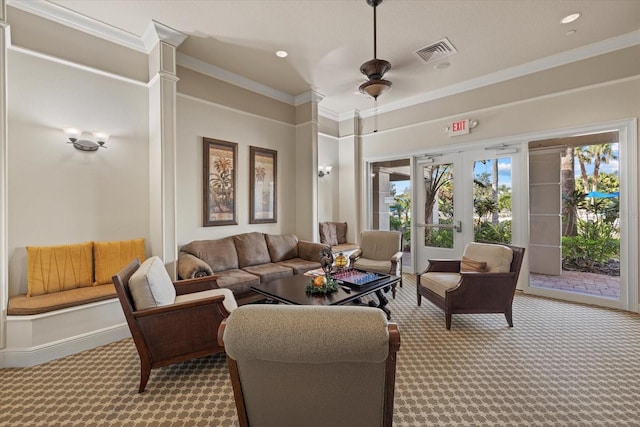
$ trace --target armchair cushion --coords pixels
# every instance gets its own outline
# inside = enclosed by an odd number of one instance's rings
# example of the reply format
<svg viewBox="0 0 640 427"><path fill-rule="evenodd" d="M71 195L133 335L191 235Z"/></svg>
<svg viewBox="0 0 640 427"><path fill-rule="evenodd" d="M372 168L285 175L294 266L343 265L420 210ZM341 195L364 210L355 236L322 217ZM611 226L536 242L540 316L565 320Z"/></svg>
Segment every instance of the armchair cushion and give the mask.
<svg viewBox="0 0 640 427"><path fill-rule="evenodd" d="M139 310L173 304L176 298L176 291L163 263L159 257L155 256L146 260L140 267L131 277L129 281L129 287L134 303L136 310Z"/></svg>
<svg viewBox="0 0 640 427"><path fill-rule="evenodd" d="M364 258L361 258L355 262L354 267L358 269L377 272L387 274L389 274L391 270L391 263L389 260L385 261L381 261Z"/></svg>
<svg viewBox="0 0 640 427"><path fill-rule="evenodd" d="M460 267L460 272L487 272L487 262L476 261L472 259L463 256Z"/></svg>
<svg viewBox="0 0 640 427"><path fill-rule="evenodd" d="M445 298L446 291L453 288L458 285L461 279L461 275L457 273L443 272L430 272L420 275L420 281L419 286L422 286L432 291L440 296L440 297Z"/></svg>
<svg viewBox="0 0 640 427"><path fill-rule="evenodd" d="M512 250L508 247L503 245L478 243L473 242L466 245L463 256L476 261L482 262L486 262L487 266L486 272L508 272L510 271L513 254Z"/></svg>
<svg viewBox="0 0 640 427"><path fill-rule="evenodd" d="M238 307L234 296L231 290L227 289L211 289L211 290L189 293L182 295L178 295L175 299L175 303L179 303L191 301L222 295L225 297L223 304L226 310L230 313Z"/></svg>

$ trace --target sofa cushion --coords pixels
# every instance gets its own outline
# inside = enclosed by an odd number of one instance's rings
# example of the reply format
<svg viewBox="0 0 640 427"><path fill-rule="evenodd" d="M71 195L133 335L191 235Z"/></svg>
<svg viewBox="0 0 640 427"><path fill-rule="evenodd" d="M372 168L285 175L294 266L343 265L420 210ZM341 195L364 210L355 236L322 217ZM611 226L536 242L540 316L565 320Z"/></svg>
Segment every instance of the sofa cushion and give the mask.
<svg viewBox="0 0 640 427"><path fill-rule="evenodd" d="M330 245L334 245L338 244L337 237L336 228L335 224L328 222L324 222L320 224L320 231L321 243L325 243Z"/></svg>
<svg viewBox="0 0 640 427"><path fill-rule="evenodd" d="M75 244L52 246L27 246L27 297L35 296L93 285L93 241Z"/></svg>
<svg viewBox="0 0 640 427"><path fill-rule="evenodd" d="M238 267L242 269L248 266L258 265L272 262L271 260L266 241L263 233L253 232L233 236L238 259Z"/></svg>
<svg viewBox="0 0 640 427"><path fill-rule="evenodd" d="M267 263L265 264L249 266L245 267L244 270L252 274L254 274L260 277L260 282L263 283L267 282L283 277L293 276L293 269L280 265L272 263Z"/></svg>
<svg viewBox="0 0 640 427"><path fill-rule="evenodd" d="M487 272L487 263L482 261L477 261L463 256L461 261L460 268L460 272Z"/></svg>
<svg viewBox="0 0 640 427"><path fill-rule="evenodd" d="M419 285L432 291L443 298L445 298L446 291L457 286L461 279L461 275L457 273L441 272L428 272L420 276L420 281Z"/></svg>
<svg viewBox="0 0 640 427"><path fill-rule="evenodd" d="M279 265L292 269L294 274L302 274L308 271L322 267L319 262L311 261L300 258L294 258L278 262Z"/></svg>
<svg viewBox="0 0 640 427"><path fill-rule="evenodd" d="M24 295L9 297L7 311L7 315L34 315L76 306L114 298L118 298L113 284L106 284L106 285L83 287L31 297Z"/></svg>
<svg viewBox="0 0 640 427"><path fill-rule="evenodd" d="M145 261L145 251L143 238L128 240L100 242L94 242L93 249L95 276L94 285L108 284L112 282L112 277L135 258L139 259L141 263Z"/></svg>
<svg viewBox="0 0 640 427"><path fill-rule="evenodd" d="M224 239L194 241L182 247L181 250L205 261L211 268L215 272L238 268L238 258L233 237L222 238Z"/></svg>
<svg viewBox="0 0 640 427"><path fill-rule="evenodd" d="M472 242L467 244L464 251L463 256L480 262L487 262L487 272L508 272L510 271L513 254L512 250L510 248L503 245L495 244L488 244Z"/></svg>
<svg viewBox="0 0 640 427"><path fill-rule="evenodd" d="M260 277L258 276L239 269L231 269L216 273L217 277L217 283L220 288L228 288L236 295L240 295L251 291L251 286L256 285L260 283Z"/></svg>
<svg viewBox="0 0 640 427"><path fill-rule="evenodd" d="M231 290L224 288L222 289L211 289L203 291L198 292L194 292L176 296L175 303L179 303L193 301L206 298L213 297L221 295L225 297L223 304L226 310L230 313L238 307L237 303Z"/></svg>
<svg viewBox="0 0 640 427"><path fill-rule="evenodd" d="M298 240L297 236L293 234L275 235L265 234L266 241L271 260L274 263L285 260L296 258L298 257Z"/></svg>
<svg viewBox="0 0 640 427"><path fill-rule="evenodd" d="M139 310L173 304L176 297L176 291L163 263L159 257L155 256L146 260L129 279L129 287L134 303L136 310Z"/></svg>

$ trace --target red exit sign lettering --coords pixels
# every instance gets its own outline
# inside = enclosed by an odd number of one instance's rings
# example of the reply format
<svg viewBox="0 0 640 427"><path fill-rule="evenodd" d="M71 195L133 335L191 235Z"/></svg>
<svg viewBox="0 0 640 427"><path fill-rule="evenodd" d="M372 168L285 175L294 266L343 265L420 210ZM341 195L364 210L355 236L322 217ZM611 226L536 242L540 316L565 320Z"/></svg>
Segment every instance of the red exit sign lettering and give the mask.
<svg viewBox="0 0 640 427"><path fill-rule="evenodd" d="M461 121L456 121L451 123L449 127L450 130L449 133L450 136L460 135L469 133L469 120L459 120Z"/></svg>

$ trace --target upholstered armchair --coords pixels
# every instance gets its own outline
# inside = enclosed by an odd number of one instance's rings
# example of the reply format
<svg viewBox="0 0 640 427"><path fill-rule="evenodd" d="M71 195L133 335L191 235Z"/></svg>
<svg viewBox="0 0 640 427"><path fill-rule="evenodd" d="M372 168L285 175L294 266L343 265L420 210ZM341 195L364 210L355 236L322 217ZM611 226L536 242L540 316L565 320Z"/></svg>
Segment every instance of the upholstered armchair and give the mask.
<svg viewBox="0 0 640 427"><path fill-rule="evenodd" d="M383 312L375 308L359 307L264 305L246 305L238 308L220 326L218 337L226 352L240 426L318 427L331 426L367 427L392 425L396 360L396 354L400 346L400 335L396 324L388 323Z"/></svg>
<svg viewBox="0 0 640 427"><path fill-rule="evenodd" d="M360 244L360 248L350 255L350 265L355 268L365 270L395 275L400 277L400 286L402 286L402 237L400 232L394 231L388 231L370 230L361 232ZM393 298L395 298L396 289L395 284L392 288Z"/></svg>
<svg viewBox="0 0 640 427"><path fill-rule="evenodd" d="M475 313L503 313L509 326L513 328L512 313L512 304L525 250L524 248L507 245L479 243L468 243L465 248L462 260L440 260L430 259L426 270L417 275L417 302L419 307L423 296L445 312L446 328L451 329L452 314Z"/></svg>
<svg viewBox="0 0 640 427"><path fill-rule="evenodd" d="M141 365L139 392L144 391L152 369L224 351L217 341L217 330L222 320L238 306L232 293L229 289L217 289L214 276L172 282L160 258L153 257L148 259L141 265L137 257L113 277L113 282L139 356Z"/></svg>

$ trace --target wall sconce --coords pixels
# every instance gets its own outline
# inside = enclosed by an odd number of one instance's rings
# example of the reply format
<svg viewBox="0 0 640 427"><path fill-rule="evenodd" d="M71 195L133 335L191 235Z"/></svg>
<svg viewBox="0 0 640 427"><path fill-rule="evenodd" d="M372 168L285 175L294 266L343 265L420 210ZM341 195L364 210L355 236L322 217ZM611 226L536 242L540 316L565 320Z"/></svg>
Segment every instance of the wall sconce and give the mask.
<svg viewBox="0 0 640 427"><path fill-rule="evenodd" d="M332 170L332 166L319 166L318 169L318 176L321 178L325 176L330 174Z"/></svg>
<svg viewBox="0 0 640 427"><path fill-rule="evenodd" d="M74 128L64 128L63 130L69 139L68 143L72 143L75 148L82 151L95 151L99 148L108 148L104 145L109 138L109 134L102 132L93 132L93 137L97 140L95 141L87 139L80 139L83 132L78 129Z"/></svg>

